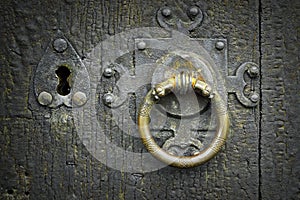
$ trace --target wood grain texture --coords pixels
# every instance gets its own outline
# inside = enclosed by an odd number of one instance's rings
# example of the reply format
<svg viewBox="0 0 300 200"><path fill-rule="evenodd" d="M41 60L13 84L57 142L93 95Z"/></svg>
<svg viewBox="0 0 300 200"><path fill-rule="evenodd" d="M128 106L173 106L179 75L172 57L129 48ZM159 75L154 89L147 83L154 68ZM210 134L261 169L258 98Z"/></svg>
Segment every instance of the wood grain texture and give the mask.
<svg viewBox="0 0 300 200"><path fill-rule="evenodd" d="M299 125L300 119L298 115L300 109L299 82L300 78L299 73L300 67L299 63L300 33L300 1L282 1L262 1L262 16L261 21L262 35L262 41L261 45L262 53L262 111L261 142L261 191L262 199L300 199L300 187L299 183L300 177Z"/></svg>
<svg viewBox="0 0 300 200"><path fill-rule="evenodd" d="M237 199L299 199L299 136L297 132L299 125L297 114L299 110L299 47L299 3L295 1L274 1L262 0L261 7L258 1L158 1L144 1L140 0L118 1L67 0L63 1L13 1L5 0L0 3L0 77L0 192L0 199ZM247 61L258 63L261 53L262 77L261 131L259 126L260 118L260 108L249 109L242 106L233 95L229 95L229 107L231 123L231 130L225 146L215 158L202 166L185 170L168 167L149 173L128 173L111 169L95 159L86 149L78 137L73 123L71 110L63 107L52 110L42 107L35 101L29 102L34 72L46 48L58 29L63 32L83 59L93 47L110 36L132 28L150 26L158 27L155 17L157 10L166 4L184 14L183 6L197 4L204 14L204 22L188 36L196 38L228 38L228 74L233 75L238 66ZM145 151L141 141L124 135L119 131L113 133L108 131L111 140L124 148L134 147L133 151ZM102 117L108 128L117 130L108 113ZM146 91L141 91L136 97L144 97ZM261 36L261 52L259 46ZM261 35L259 31L261 25Z"/></svg>

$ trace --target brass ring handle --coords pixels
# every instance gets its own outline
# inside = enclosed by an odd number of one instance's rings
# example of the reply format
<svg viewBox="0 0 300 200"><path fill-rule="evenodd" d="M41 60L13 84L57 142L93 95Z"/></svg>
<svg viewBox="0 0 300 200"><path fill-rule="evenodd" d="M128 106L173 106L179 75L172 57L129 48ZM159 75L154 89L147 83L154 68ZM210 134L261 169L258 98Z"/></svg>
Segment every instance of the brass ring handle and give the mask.
<svg viewBox="0 0 300 200"><path fill-rule="evenodd" d="M202 77L195 78L191 76L184 76L184 80L182 80L182 76L178 75L180 76L173 77L164 82L158 84L152 89L148 92L141 105L139 110L138 117L138 123L139 131L142 141L146 147L149 152L155 157L161 161L167 164L175 167L184 168L194 167L206 162L215 156L225 142L227 135L229 127L229 118L226 106L225 106L221 97L218 92L214 92L214 95L211 95L211 90L208 84L204 82ZM158 102L160 97L162 97L166 95L175 89L182 89L182 85L178 83L190 84L195 91L206 97L211 98L211 102L216 113L217 117L217 127L215 137L209 146L203 150L199 152L199 154L191 156L179 156L173 155L167 152L157 145L150 132L149 121L150 123L150 113L152 108L154 104ZM182 81L178 81L179 78Z"/></svg>

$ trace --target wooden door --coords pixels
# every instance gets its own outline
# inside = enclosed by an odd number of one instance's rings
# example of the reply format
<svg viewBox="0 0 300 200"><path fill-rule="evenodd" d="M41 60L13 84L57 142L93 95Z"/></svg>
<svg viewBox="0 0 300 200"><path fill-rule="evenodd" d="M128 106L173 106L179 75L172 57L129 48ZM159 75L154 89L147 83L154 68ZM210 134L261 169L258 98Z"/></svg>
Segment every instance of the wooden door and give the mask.
<svg viewBox="0 0 300 200"><path fill-rule="evenodd" d="M299 143L299 59L300 3L296 1L266 0L254 1L194 1L190 0L166 1L95 1L87 0L37 1L5 0L0 2L0 69L1 73L0 86L1 90L0 103L0 192L1 199L299 199L299 168L300 164ZM148 152L140 138L135 137L128 125L124 115L116 119L109 104L113 101L109 96L104 97L123 75L128 72L128 80L136 78L151 83L153 70L136 67L145 63L154 63L162 57L168 49L138 51L148 47L134 46L141 38L158 41L162 38L169 38L172 30L198 42L214 60L222 76L226 90L225 98L230 119L230 126L227 140L215 157L200 166L184 169L168 166L144 171L138 170L130 170L123 166L115 167L120 160L126 160L126 155L112 150L99 155L87 145L96 140L102 142L97 135L87 135L87 130L97 133L101 129L112 146L141 155ZM126 98L128 111L132 121L136 123L139 106L149 89L149 84L144 84L119 99ZM61 97L72 93L76 85L83 88L84 96L71 97L73 102L77 99L77 107L90 103L94 106L92 111L84 110L88 117L95 111L95 118L82 118L69 102ZM58 84L62 81L60 96L51 97L46 95L41 102L38 98L40 88L51 86L53 77L57 77ZM236 80L238 69L249 61L259 67L256 74L243 73ZM114 58L114 66L106 71L102 62L108 58ZM62 86L74 72L81 75L67 86ZM120 54L124 45L132 45L133 50L125 55ZM233 81L246 81L246 87L235 89ZM161 132L160 140L164 140L170 133L170 128ZM146 168L159 160L151 159L143 164ZM237 96L237 89L247 99L246 103ZM49 97L52 104L56 97L62 98L53 106L49 106ZM94 126L95 120L101 124L98 128ZM223 47L215 44L219 41L223 41ZM166 123L171 122L173 117L166 119ZM121 40L116 40L116 35L121 35ZM69 72L68 62L73 63ZM130 87L119 85L125 90ZM175 118L179 122L185 118ZM130 160L135 167L135 160ZM58 93L57 86L53 91Z"/></svg>

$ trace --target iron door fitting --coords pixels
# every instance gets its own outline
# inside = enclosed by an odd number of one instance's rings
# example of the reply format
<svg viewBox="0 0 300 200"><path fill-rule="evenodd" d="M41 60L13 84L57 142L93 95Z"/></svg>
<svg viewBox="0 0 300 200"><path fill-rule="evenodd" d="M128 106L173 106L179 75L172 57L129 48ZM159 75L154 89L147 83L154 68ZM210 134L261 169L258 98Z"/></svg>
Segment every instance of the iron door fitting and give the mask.
<svg viewBox="0 0 300 200"><path fill-rule="evenodd" d="M60 30L49 44L35 71L34 78L34 93L40 105L55 108L64 105L68 107L84 105L88 99L89 95L89 76L86 67L77 53L71 44ZM75 80L81 81L75 85Z"/></svg>
<svg viewBox="0 0 300 200"><path fill-rule="evenodd" d="M129 106L129 95L135 93L138 88L143 87L146 83L150 83L152 88L143 102L140 102L141 107L138 118L140 133L143 141L150 153L167 164L183 168L196 166L209 160L218 152L225 141L229 125L229 120L227 112L227 103L228 93L235 93L240 103L247 107L253 107L257 105L259 100L259 94L257 90L257 81L259 74L259 68L255 63L247 62L241 65L236 71L236 76L228 76L227 59L227 40L219 38L215 39L193 39L177 31L172 31L169 35L164 33L164 37L142 37L129 33L123 35L118 41L131 42L133 53L130 61L123 59L118 59L124 54L130 54L129 50L120 51L116 54L108 54L104 56L99 53L102 48L113 50L114 43L103 43L95 48L89 55L88 61L84 64L70 43L60 31L54 38L37 67L34 79L34 91L38 102L43 106L55 108L61 105L75 108L76 117L85 116L87 120L93 113L86 115L80 112L90 112L89 106L95 107L95 103L104 104L114 112L130 113ZM159 96L163 97L160 101L164 106L158 105L160 112L165 113L174 118L182 119L183 125L177 131L173 124L168 127L173 136L165 141L163 145L158 147L151 137L150 130L162 130L164 126L160 124L155 124L151 127L148 126L150 112ZM200 127L196 116L200 113L204 113L210 108L215 113L209 121L210 127ZM214 132L213 136L207 136L211 142L205 142L192 134L196 131ZM175 82L171 88L163 93L156 86L166 82ZM133 131L138 132L137 124L127 123L122 125ZM155 35L160 36L161 30L146 29L145 35L152 31ZM200 91L200 95L192 97L190 91ZM86 106L90 93L95 99ZM98 77L106 80L96 87L95 83L99 83ZM85 64L89 66L92 76L88 74ZM170 98L170 92L179 94ZM94 87L90 89L90 76ZM87 148L91 142L83 141ZM185 135L181 134L188 129L189 133ZM126 119L122 119L129 122L133 119ZM99 118L94 118L90 121L99 120ZM82 107L79 111L76 107ZM97 134L92 131L91 135ZM87 133L81 136L86 137Z"/></svg>
<svg viewBox="0 0 300 200"><path fill-rule="evenodd" d="M103 70L103 76L107 79L111 79L113 74L122 74L116 82L111 84L115 84L114 89L103 94L102 99L105 105L113 109L124 108L128 107L128 95L134 93L137 85L141 86L146 82L151 82L151 89L146 96L144 100L140 103L141 107L138 113L139 132L146 147L155 157L169 165L184 168L196 166L205 162L212 158L220 149L225 142L228 133L229 125L229 119L227 111L227 103L228 93L235 93L240 103L247 107L254 107L258 104L259 98L259 94L257 91L257 81L259 74L259 68L254 62L247 62L238 67L235 76L228 76L227 57L227 39L192 39L183 34L173 31L171 38L139 38L135 39L134 70L129 73L123 73L125 71L125 64L119 63L108 64ZM211 120L212 126L207 131L213 130L215 133L209 144L205 145L194 138L186 139L189 136L184 134L182 138L176 135L182 135L185 128L197 129L196 125L186 126L179 131L172 130L177 132L173 138L166 140L162 146L156 143L150 130L161 130L163 126L154 124L150 128L150 113L154 105L158 107L165 112L177 118L190 118L206 110L208 105L212 107L216 118ZM187 92L192 89L196 89L193 80L198 80L199 75L204 77L205 83L210 86L214 94L214 98L203 98L205 95L202 90L198 90L203 95L197 95L199 105L195 105L195 102ZM179 94L173 99L165 100L165 98L158 98L167 96L170 92ZM163 102L164 106L156 105L157 99ZM176 98L181 99L178 105L174 104ZM158 85L165 84L166 88L162 90ZM186 152L178 152L179 149L187 149ZM153 62L146 66L145 63ZM184 63L191 63L184 66ZM178 85L182 86L178 90ZM177 150L173 150L175 145ZM188 150L189 154L185 156ZM179 74L183 75L179 78ZM102 85L102 87L110 87ZM181 105L181 109L177 108Z"/></svg>

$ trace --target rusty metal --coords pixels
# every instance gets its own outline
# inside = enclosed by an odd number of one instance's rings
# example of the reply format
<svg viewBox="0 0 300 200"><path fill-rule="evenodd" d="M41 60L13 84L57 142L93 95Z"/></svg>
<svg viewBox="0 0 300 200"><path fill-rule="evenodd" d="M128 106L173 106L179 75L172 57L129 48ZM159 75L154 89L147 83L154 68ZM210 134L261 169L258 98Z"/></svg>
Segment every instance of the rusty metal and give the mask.
<svg viewBox="0 0 300 200"><path fill-rule="evenodd" d="M141 138L144 144L150 153L155 157L163 162L175 167L183 168L187 168L197 166L206 162L215 156L219 151L222 146L225 142L227 135L229 127L229 119L226 107L221 97L217 91L214 91L214 94L210 96L211 92L210 86L204 81L202 77L191 77L190 74L179 75L172 77L165 81L156 85L154 88L149 91L141 105L139 110L138 119L138 126ZM214 108L217 115L217 127L215 137L209 146L203 150L199 152L195 152L192 156L178 156L166 151L157 145L150 131L149 123L150 121L150 113L154 104L155 104L159 101L158 99L167 95L173 90L177 88L179 82L183 84L189 85L196 91L202 95L211 99ZM186 82L185 80L191 80ZM180 85L179 88L183 88Z"/></svg>

